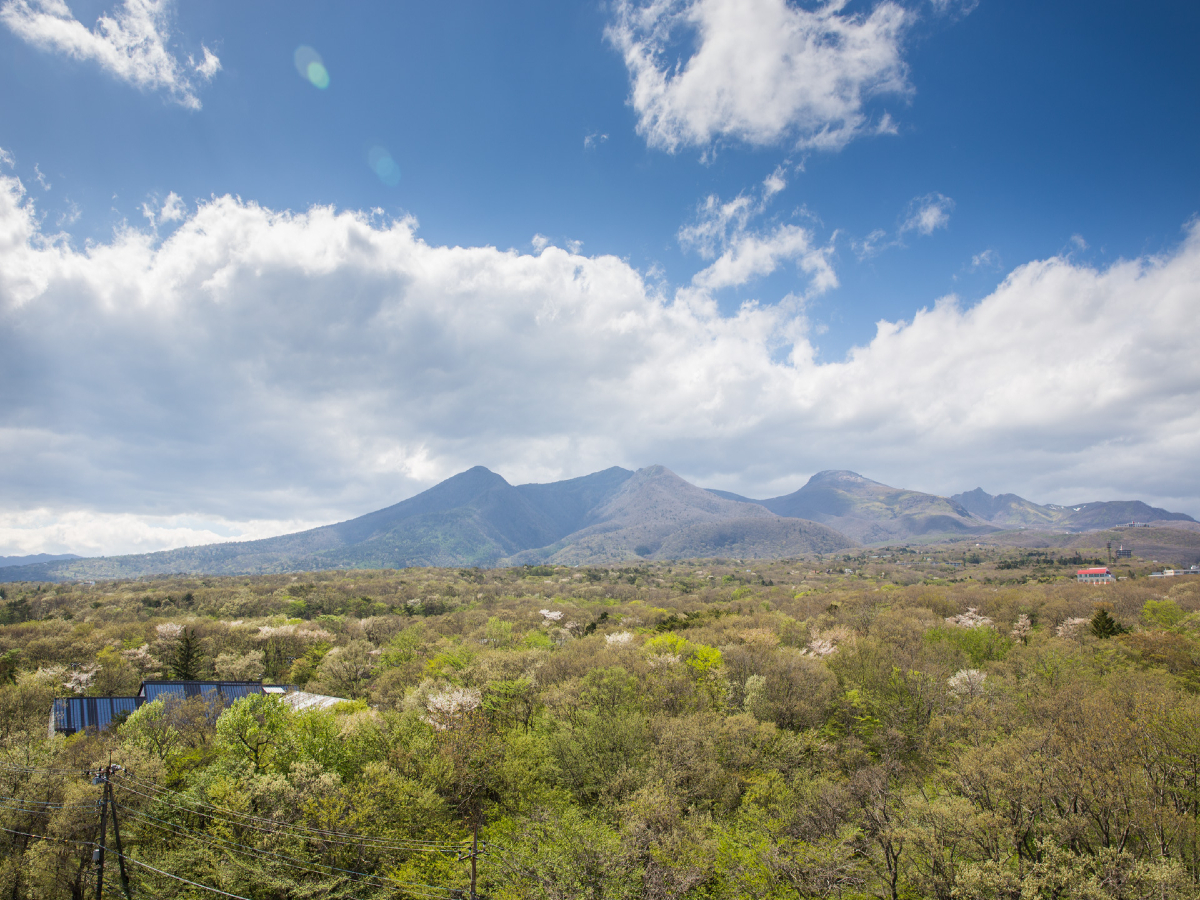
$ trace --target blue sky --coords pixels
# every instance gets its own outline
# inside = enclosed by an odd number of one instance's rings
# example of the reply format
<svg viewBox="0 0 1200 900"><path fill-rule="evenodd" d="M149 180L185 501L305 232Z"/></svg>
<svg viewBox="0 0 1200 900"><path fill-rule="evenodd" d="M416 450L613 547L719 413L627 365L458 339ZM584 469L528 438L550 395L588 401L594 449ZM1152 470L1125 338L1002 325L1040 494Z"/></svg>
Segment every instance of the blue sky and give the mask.
<svg viewBox="0 0 1200 900"><path fill-rule="evenodd" d="M1200 117L1200 7L1184 3L790 3L779 0L672 0L668 2L375 4L10 0L0 3L0 146L7 156L9 272L0 274L1 439L9 448L0 552L148 550L214 536L257 535L366 512L479 462L517 481L565 478L606 466L662 463L699 482L761 496L793 490L817 469L843 468L925 491L1013 490L1047 503L1137 496L1200 515L1196 368L1169 323L1195 321ZM322 90L299 74L296 48L316 51L330 78ZM369 164L384 152L396 163L385 183Z"/></svg>

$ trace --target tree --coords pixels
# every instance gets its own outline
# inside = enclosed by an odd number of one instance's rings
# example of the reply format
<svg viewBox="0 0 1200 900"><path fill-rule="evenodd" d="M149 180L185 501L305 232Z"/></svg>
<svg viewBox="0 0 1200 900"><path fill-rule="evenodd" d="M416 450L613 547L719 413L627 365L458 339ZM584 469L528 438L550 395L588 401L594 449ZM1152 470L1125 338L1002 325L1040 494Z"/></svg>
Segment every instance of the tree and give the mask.
<svg viewBox="0 0 1200 900"><path fill-rule="evenodd" d="M218 743L221 748L236 755L245 756L256 772L268 766L289 725L290 711L276 695L252 694L235 703L221 714L216 729Z"/></svg>
<svg viewBox="0 0 1200 900"><path fill-rule="evenodd" d="M180 631L178 639L172 651L169 663L171 674L181 680L199 680L202 670L201 668L204 656L200 641L193 627L185 627Z"/></svg>
<svg viewBox="0 0 1200 900"><path fill-rule="evenodd" d="M1114 619L1104 607L1097 609L1090 622L1089 629L1097 638L1106 639L1125 632L1125 628Z"/></svg>

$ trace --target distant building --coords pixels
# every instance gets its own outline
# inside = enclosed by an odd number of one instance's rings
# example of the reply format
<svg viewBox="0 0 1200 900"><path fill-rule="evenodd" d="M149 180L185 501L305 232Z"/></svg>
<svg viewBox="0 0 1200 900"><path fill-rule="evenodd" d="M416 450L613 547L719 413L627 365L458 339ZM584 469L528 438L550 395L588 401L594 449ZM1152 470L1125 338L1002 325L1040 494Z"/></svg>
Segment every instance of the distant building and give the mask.
<svg viewBox="0 0 1200 900"><path fill-rule="evenodd" d="M1111 583L1116 580L1108 568L1104 567L1098 567L1096 568L1085 568L1077 571L1077 582L1094 584Z"/></svg>
<svg viewBox="0 0 1200 900"><path fill-rule="evenodd" d="M1116 551L1116 558L1120 559L1123 558L1131 558L1133 553L1132 549L1127 549L1122 546Z"/></svg>
<svg viewBox="0 0 1200 900"><path fill-rule="evenodd" d="M1160 572L1151 573L1149 577L1171 577L1187 575L1200 575L1200 566L1194 565L1187 569L1167 569Z"/></svg>
<svg viewBox="0 0 1200 900"><path fill-rule="evenodd" d="M106 731L115 721L120 721L144 704L155 700L202 698L219 710L253 694L275 694L294 709L326 708L346 700L301 692L295 685L265 685L261 682L203 681L156 681L143 681L135 697L71 697L54 699L50 713L49 734L72 734L87 729Z"/></svg>

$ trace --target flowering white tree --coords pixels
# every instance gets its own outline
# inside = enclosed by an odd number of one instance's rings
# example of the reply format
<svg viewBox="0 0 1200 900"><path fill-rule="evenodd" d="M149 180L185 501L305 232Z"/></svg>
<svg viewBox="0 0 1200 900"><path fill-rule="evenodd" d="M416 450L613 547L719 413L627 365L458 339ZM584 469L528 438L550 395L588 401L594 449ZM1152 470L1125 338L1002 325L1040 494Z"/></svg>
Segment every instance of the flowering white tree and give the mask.
<svg viewBox="0 0 1200 900"><path fill-rule="evenodd" d="M1027 644L1029 636L1032 632L1032 626L1029 616L1025 614L1021 614L1018 618L1010 634L1015 639Z"/></svg>
<svg viewBox="0 0 1200 900"><path fill-rule="evenodd" d="M83 693L90 687L95 676L98 670L95 666L88 668L82 668L72 673L67 681L63 683L63 687L75 693Z"/></svg>
<svg viewBox="0 0 1200 900"><path fill-rule="evenodd" d="M1067 619L1056 628L1056 636L1067 639L1075 639L1082 636L1084 627L1090 623L1090 619L1086 617L1073 617Z"/></svg>
<svg viewBox="0 0 1200 900"><path fill-rule="evenodd" d="M480 691L461 687L453 687L430 695L426 700L425 706L428 714L424 719L437 730L441 731L452 727L459 722L464 715L476 709L481 705L482 699Z"/></svg>
<svg viewBox="0 0 1200 900"><path fill-rule="evenodd" d="M813 633L806 649L801 651L802 655L820 659L830 656L843 644L854 644L854 633L849 629L843 626L837 626L826 630Z"/></svg>
<svg viewBox="0 0 1200 900"><path fill-rule="evenodd" d="M949 691L956 696L963 697L976 697L982 695L984 683L986 679L986 673L976 669L962 669L948 679Z"/></svg>
<svg viewBox="0 0 1200 900"><path fill-rule="evenodd" d="M976 607L969 607L966 612L954 617L947 617L945 620L947 624L958 627L971 628L990 626L994 623L992 619L979 613Z"/></svg>
<svg viewBox="0 0 1200 900"><path fill-rule="evenodd" d="M127 661L143 680L160 673L163 665L150 653L148 643L139 647L121 651L121 656Z"/></svg>
<svg viewBox="0 0 1200 900"><path fill-rule="evenodd" d="M613 646L620 646L629 645L633 639L632 633L626 632L618 632L606 635L605 639L607 644Z"/></svg>

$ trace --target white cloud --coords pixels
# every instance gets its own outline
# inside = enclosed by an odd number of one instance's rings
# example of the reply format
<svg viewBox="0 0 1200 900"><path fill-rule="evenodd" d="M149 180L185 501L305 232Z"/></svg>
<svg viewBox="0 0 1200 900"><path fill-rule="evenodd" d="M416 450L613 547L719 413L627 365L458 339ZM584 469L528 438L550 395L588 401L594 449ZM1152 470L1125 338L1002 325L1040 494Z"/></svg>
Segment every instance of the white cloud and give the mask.
<svg viewBox="0 0 1200 900"><path fill-rule="evenodd" d="M6 0L0 8L0 18L17 36L43 49L59 52L76 59L94 61L113 76L144 90L164 90L177 102L188 108L199 109L201 104L196 94L197 82L210 80L221 67L219 59L206 47L202 46L203 58L198 64L191 55L182 63L170 48L169 12L172 0L125 0L110 14L100 16L91 31L76 18L64 0Z"/></svg>
<svg viewBox="0 0 1200 900"><path fill-rule="evenodd" d="M56 227L60 228L74 224L80 218L82 211L78 204L68 199L66 207L56 220Z"/></svg>
<svg viewBox="0 0 1200 900"><path fill-rule="evenodd" d="M585 149L592 149L608 140L609 135L605 133L588 133L584 139L584 145Z"/></svg>
<svg viewBox="0 0 1200 900"><path fill-rule="evenodd" d="M833 250L832 245L814 246L812 232L795 225L780 225L764 234L738 233L714 262L693 277L693 285L706 292L744 284L755 278L771 274L782 261L795 260L800 269L811 276L809 294L821 293L837 286L838 282L830 260Z"/></svg>
<svg viewBox="0 0 1200 900"><path fill-rule="evenodd" d="M948 228L950 213L954 206L954 200L939 193L934 192L914 199L910 204L906 217L899 229L900 234L913 231L927 237L939 228Z"/></svg>
<svg viewBox="0 0 1200 900"><path fill-rule="evenodd" d="M152 227L161 224L176 221L180 221L184 218L186 211L186 206L180 197L172 190L159 208L157 197L143 203L141 207L142 214Z"/></svg>
<svg viewBox="0 0 1200 900"><path fill-rule="evenodd" d="M35 174L35 178L39 185L46 191L52 190L52 186L48 181L40 170L40 168L36 163L34 168Z"/></svg>
<svg viewBox="0 0 1200 900"><path fill-rule="evenodd" d="M887 241L887 231L880 229L875 229L860 241L852 241L852 248L860 260L872 257L887 248L898 245L897 241Z"/></svg>
<svg viewBox="0 0 1200 900"><path fill-rule="evenodd" d="M1019 266L990 296L968 309L947 298L905 322L881 322L873 339L840 362L819 363L800 302L750 305L723 317L701 285L663 294L620 258L582 256L547 244L536 256L486 247L437 247L421 241L412 218L382 223L370 216L318 207L299 213L277 212L226 196L203 202L165 239L132 228L80 248L40 230L40 217L14 177L3 177L0 184L0 520L3 552L116 550L193 540L186 531L249 534L256 523L333 521L387 505L473 464L484 464L516 482L575 476L613 465L667 464L686 477L760 497L794 489L819 468L847 467L901 486L948 492L986 484L1046 502L1135 497L1200 514L1200 358L1185 328L1200 301L1200 224L1170 254L1093 269L1062 256ZM714 258L757 260L763 248L716 243ZM113 524L126 514L152 530L138 545ZM56 522L83 522L56 544L49 536ZM796 237L775 227L753 237L764 243Z"/></svg>
<svg viewBox="0 0 1200 900"><path fill-rule="evenodd" d="M127 513L100 513L83 510L58 511L47 508L19 511L0 511L0 547L5 549L4 555L21 555L71 553L87 556L151 552L208 543L251 540L302 530L327 523L299 519L234 522L185 516L138 515Z"/></svg>
<svg viewBox="0 0 1200 900"><path fill-rule="evenodd" d="M175 192L170 192L161 209L159 215L159 221L164 222L179 221L183 219L186 211L186 207L180 197Z"/></svg>
<svg viewBox="0 0 1200 900"><path fill-rule="evenodd" d="M971 265L971 269L992 268L999 266L999 256L995 250L988 248L978 254L972 255Z"/></svg>
<svg viewBox="0 0 1200 900"><path fill-rule="evenodd" d="M764 179L758 199L743 193L723 204L717 195L710 195L699 205L696 221L680 229L678 237L683 248L696 250L702 258L713 261L693 277L692 286L706 293L745 284L753 279L771 274L783 261L795 261L800 269L810 276L809 296L837 287L838 281L831 262L833 243L822 246L815 245L812 231L793 224L778 224L766 229L751 228L752 221L763 214L771 200L787 187L783 169L779 167Z"/></svg>
<svg viewBox="0 0 1200 900"><path fill-rule="evenodd" d="M863 239L851 242L852 249L860 260L870 258L888 249L905 246L902 238L906 233L914 231L928 237L936 228L948 228L950 213L954 206L952 199L936 192L912 199L908 205L892 238L885 229L875 229Z"/></svg>
<svg viewBox="0 0 1200 900"><path fill-rule="evenodd" d="M790 139L802 147L837 149L859 134L872 131L865 103L872 95L909 93L899 42L911 15L898 4L885 0L867 14L846 13L846 0L834 0L809 8L780 0L619 0L606 37L622 54L632 82L629 101L638 115L638 131L651 146L672 152L686 146L706 147L716 139L728 137L763 146ZM891 131L895 126L887 114L874 130Z"/></svg>

